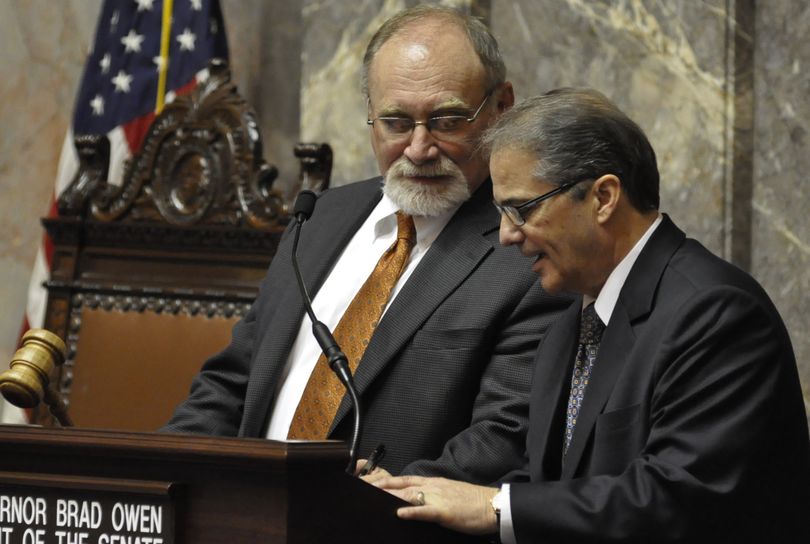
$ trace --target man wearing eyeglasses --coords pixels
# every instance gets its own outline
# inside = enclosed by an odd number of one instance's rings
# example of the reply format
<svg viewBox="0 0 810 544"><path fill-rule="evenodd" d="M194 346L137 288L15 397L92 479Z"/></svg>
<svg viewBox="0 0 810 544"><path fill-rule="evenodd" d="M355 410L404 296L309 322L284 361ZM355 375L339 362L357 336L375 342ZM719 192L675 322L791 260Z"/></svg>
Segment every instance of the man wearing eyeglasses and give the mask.
<svg viewBox="0 0 810 544"><path fill-rule="evenodd" d="M399 510L402 518L434 521L463 532L497 535L503 543L632 542L810 542L810 439L794 355L786 328L766 293L750 276L717 257L682 232L668 216L659 213L659 176L654 152L642 130L601 94L588 89L561 89L523 102L504 114L484 140L490 147L495 204L501 213L500 239L534 259L533 268L547 292L575 292L581 296L549 331L538 352L532 386L528 442L529 472L499 488L414 476L377 480L378 484L416 505Z"/></svg>
<svg viewBox="0 0 810 544"><path fill-rule="evenodd" d="M533 352L548 327L572 299L546 295L528 269L529 261L514 248L503 248L497 243L498 213L491 205L492 191L487 160L477 148L482 132L515 101L496 42L482 22L445 7L418 6L392 17L373 37L364 56L362 84L367 100L369 137L383 177L327 191L320 196L313 216L302 228L299 257L315 313L335 334L348 356L362 405L364 429L357 453L364 458L380 443L388 452L381 466L391 472L443 476L487 483L524 464L522 436L527 425L528 389ZM332 392L334 377L324 367L297 289L290 261L290 239L283 240L249 315L234 329L232 345L206 363L166 430L277 439L348 439L352 433L351 407L341 389ZM379 287L388 280L394 283L379 296ZM389 260L398 262L392 274Z"/></svg>

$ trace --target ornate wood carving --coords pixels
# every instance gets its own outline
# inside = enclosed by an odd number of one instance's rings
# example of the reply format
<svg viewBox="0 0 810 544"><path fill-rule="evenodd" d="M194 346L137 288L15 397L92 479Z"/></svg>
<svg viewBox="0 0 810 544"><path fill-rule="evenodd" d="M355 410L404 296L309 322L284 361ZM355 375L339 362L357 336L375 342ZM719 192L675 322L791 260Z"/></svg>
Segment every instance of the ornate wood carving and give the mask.
<svg viewBox="0 0 810 544"><path fill-rule="evenodd" d="M277 236L269 236L268 231L216 225L207 225L187 227L156 223L123 223L92 221L78 223L62 218L54 219L44 218L42 222L55 244L67 244L74 243L80 229L84 244L112 247L124 244L129 248L148 247L182 248L186 250L225 249L229 251L261 250L273 255L279 242ZM269 232L280 232L282 227L278 226Z"/></svg>
<svg viewBox="0 0 810 544"><path fill-rule="evenodd" d="M294 150L295 155L301 162L300 188L317 192L320 192L328 188L330 181L330 176L333 157L331 147L327 144L323 143L319 144L299 143Z"/></svg>
<svg viewBox="0 0 810 544"><path fill-rule="evenodd" d="M110 144L107 136L97 135L78 135L73 139L79 160L79 170L69 186L62 193L57 203L57 208L60 215L84 215L88 201L88 196L96 191L105 181L109 167L110 151Z"/></svg>
<svg viewBox="0 0 810 544"><path fill-rule="evenodd" d="M225 62L214 58L209 65L209 78L188 95L178 97L157 116L146 135L142 150L125 164L123 183L119 187L106 181L109 159L109 142L104 135L78 135L75 141L80 160L80 171L58 201L60 216L83 216L104 222L157 222L179 226L214 225L270 229L288 222L287 205L273 185L278 175L277 168L264 162L261 136L255 114L238 93ZM294 152L302 161L301 179L302 187L319 190L328 187L332 153L327 144L299 144Z"/></svg>

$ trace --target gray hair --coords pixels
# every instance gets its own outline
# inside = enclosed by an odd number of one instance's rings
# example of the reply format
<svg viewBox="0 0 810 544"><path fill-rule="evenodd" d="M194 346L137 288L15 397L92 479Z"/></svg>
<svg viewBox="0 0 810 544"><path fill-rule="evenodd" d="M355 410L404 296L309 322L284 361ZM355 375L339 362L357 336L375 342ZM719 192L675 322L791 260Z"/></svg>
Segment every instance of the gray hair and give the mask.
<svg viewBox="0 0 810 544"><path fill-rule="evenodd" d="M537 159L534 177L544 182L557 185L587 179L597 179L603 175L614 174L619 178L632 206L642 212L658 209L659 203L659 174L654 150L641 128L601 93L592 89L562 88L524 100L503 114L483 136L481 144L485 153L494 153L503 148L512 148L533 154ZM570 192L572 196L582 198L588 187L580 185Z"/></svg>
<svg viewBox="0 0 810 544"><path fill-rule="evenodd" d="M413 23L429 19L443 19L458 26L466 31L471 43L485 70L485 83L488 90L494 88L506 80L506 68L501 56L497 41L488 28L479 18L463 13L454 8L431 5L418 5L399 12L384 22L371 39L366 49L361 70L361 89L365 97L369 96L368 78L371 64L379 49L392 37Z"/></svg>

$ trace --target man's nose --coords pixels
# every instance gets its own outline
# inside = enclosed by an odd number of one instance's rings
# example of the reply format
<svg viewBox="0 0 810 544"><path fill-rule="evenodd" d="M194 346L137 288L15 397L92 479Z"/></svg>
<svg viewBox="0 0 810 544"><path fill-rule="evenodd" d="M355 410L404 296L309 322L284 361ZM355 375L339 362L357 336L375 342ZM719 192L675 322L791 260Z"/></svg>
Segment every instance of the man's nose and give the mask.
<svg viewBox="0 0 810 544"><path fill-rule="evenodd" d="M499 232L499 240L502 246L508 246L522 242L524 238L523 233L520 228L514 225L514 224L506 215L502 214L501 217Z"/></svg>
<svg viewBox="0 0 810 544"><path fill-rule="evenodd" d="M439 150L435 139L425 125L419 125L415 126L411 135L410 141L404 152L405 156L413 163L417 165L433 161L439 158Z"/></svg>

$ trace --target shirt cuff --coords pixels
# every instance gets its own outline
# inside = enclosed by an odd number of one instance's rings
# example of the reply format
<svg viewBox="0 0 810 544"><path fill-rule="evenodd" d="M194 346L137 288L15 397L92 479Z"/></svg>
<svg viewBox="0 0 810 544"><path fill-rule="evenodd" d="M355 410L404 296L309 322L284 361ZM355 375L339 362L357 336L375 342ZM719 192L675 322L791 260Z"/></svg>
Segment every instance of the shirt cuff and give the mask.
<svg viewBox="0 0 810 544"><path fill-rule="evenodd" d="M501 505L500 524L499 532L501 544L516 544L516 538L511 513L510 484L503 484L501 487L501 493L503 493L503 501Z"/></svg>

